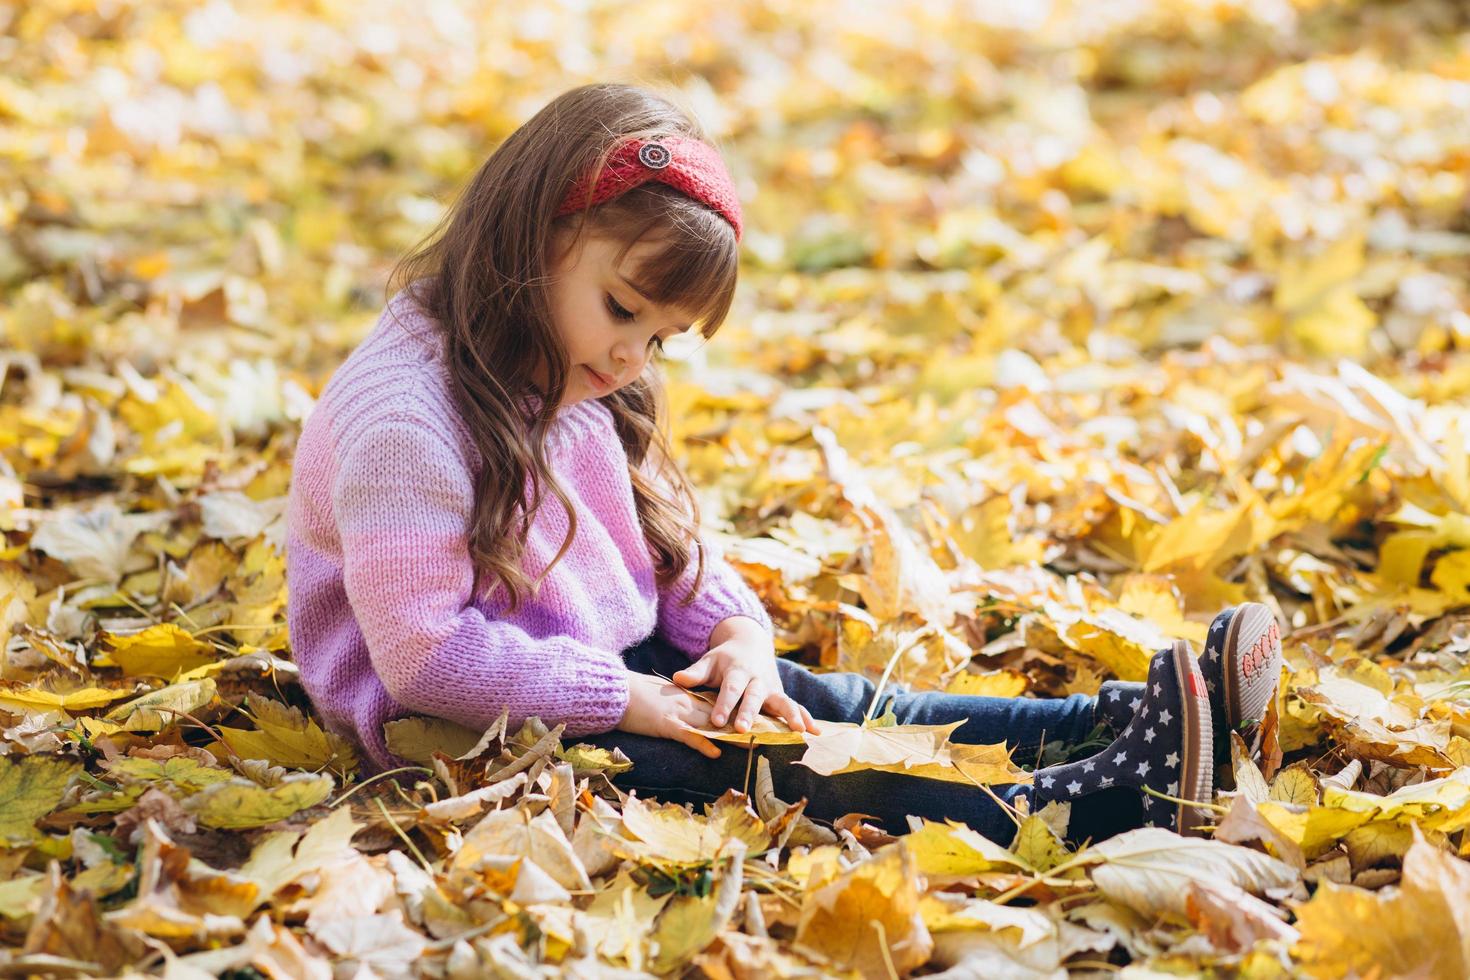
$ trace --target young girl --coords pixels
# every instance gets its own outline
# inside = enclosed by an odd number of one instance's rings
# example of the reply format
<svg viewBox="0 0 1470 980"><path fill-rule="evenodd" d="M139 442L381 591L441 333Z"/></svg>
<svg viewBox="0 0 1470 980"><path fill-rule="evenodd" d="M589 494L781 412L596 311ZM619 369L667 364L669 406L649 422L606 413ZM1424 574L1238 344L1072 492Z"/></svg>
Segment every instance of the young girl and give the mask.
<svg viewBox="0 0 1470 980"><path fill-rule="evenodd" d="M396 291L376 326L327 383L299 438L288 512L289 629L303 684L327 727L358 742L370 773L405 764L385 747L383 723L412 714L438 715L478 731L508 709L512 727L532 714L579 740L622 749L635 763L617 782L672 801L712 800L745 782L746 752L723 752L696 729L729 725L741 732L763 711L799 731L819 733L821 721L861 722L875 689L861 674L815 672L775 655L771 621L756 595L699 533L695 500L667 450L654 354L668 338L691 330L711 338L729 310L737 276L742 210L721 157L686 114L656 95L625 85L589 85L562 94L513 133L483 164L427 244L395 270ZM1093 798L1074 810L1074 826L1112 830L1149 821L1191 831L1206 811L1139 792L1143 786L1183 801L1211 800L1216 759L1228 755L1224 730L1258 722L1279 674L1280 645L1265 606L1248 605L1220 614L1202 664L1182 642L1152 658L1147 684L1105 683L1098 698L1006 699L890 689L877 711L893 710L900 723L944 724L961 718L956 742L1010 742L1021 759L1033 758L1043 742L1075 743L1105 724L1117 739L1100 754L1035 772L1035 785L993 787L1001 801ZM871 814L892 832L906 830L905 815L961 820L1005 844L1015 828L1003 806L975 787L873 771L820 778L801 765L773 766L776 795L809 800L807 814L828 821L850 811ZM703 685L717 691L712 704L689 690ZM795 756L768 746L777 763Z"/></svg>

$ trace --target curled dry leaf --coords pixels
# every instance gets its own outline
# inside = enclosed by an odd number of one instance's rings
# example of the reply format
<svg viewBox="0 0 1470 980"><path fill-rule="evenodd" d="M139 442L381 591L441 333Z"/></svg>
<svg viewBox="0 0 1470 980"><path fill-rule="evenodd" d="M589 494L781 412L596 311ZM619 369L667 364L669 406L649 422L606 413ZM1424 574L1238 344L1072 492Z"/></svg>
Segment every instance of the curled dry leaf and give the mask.
<svg viewBox="0 0 1470 980"><path fill-rule="evenodd" d="M1298 877L1287 864L1248 848L1201 838L1182 837L1163 828L1140 828L1104 840L1083 853L1094 862L1089 872L1093 881L1107 898L1146 915L1170 914L1186 916L1188 889L1194 883L1207 889L1223 884L1256 895L1292 888Z"/></svg>

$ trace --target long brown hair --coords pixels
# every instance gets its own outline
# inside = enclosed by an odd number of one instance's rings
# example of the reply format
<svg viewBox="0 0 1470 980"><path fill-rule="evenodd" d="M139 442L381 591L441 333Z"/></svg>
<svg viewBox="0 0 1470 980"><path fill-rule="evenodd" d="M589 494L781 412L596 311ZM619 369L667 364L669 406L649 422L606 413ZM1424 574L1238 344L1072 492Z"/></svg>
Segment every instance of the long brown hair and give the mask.
<svg viewBox="0 0 1470 980"><path fill-rule="evenodd" d="M643 89L621 84L593 84L571 89L550 102L502 142L465 185L437 227L396 264L388 280L387 295L408 287L418 306L442 328L452 395L484 463L478 475L468 539L477 595L493 575L507 592L509 612L540 584L530 582L521 565L522 545L547 491L556 497L568 514L568 533L546 573L566 554L577 530L576 514L546 461L545 439L567 385L571 364L552 327L547 289L553 235L562 228L572 232L572 249L588 234L620 243L616 264L644 238L660 246L631 277L638 289L657 303L700 312L695 326L705 338L712 337L729 312L739 271L735 231L718 213L660 182L651 181L600 205L555 218L555 214L573 184L590 171L595 181L610 154L626 139L679 135L709 141L696 121L670 101ZM698 506L687 480L672 459L666 429L666 400L653 359L637 380L599 399L609 408L629 463L637 513L654 560L657 582L666 587L684 573L697 544ZM645 463L668 484L674 499L663 496L644 472ZM703 548L697 548L699 563L693 587L684 602L692 601L705 572ZM533 380L539 364L545 377L544 391Z"/></svg>

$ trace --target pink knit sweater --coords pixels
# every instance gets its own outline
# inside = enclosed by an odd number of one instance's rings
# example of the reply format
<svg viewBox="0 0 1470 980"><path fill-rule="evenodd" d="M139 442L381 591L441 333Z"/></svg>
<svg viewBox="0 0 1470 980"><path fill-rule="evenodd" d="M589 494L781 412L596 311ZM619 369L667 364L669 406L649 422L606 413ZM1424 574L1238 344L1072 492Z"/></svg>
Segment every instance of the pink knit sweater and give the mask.
<svg viewBox="0 0 1470 980"><path fill-rule="evenodd" d="M471 595L472 569L466 539L480 457L451 402L439 330L404 292L398 293L372 330L328 381L299 438L287 512L288 628L302 683L328 729L352 738L364 751L370 772L407 764L384 745L383 722L413 714L436 715L481 731L508 709L512 729L532 714L574 736L612 730L627 710L629 680L620 653L656 632L695 660L707 650L712 629L727 617L746 616L772 628L762 603L707 539L705 582L692 605L677 602L690 590L696 563L668 590L656 587L652 558L637 518L627 460L606 406L592 399L561 409L548 438L548 460L579 515L577 534L566 555L515 614L506 615L499 600ZM565 512L553 495L535 514L522 565L534 579L556 555L568 528Z"/></svg>

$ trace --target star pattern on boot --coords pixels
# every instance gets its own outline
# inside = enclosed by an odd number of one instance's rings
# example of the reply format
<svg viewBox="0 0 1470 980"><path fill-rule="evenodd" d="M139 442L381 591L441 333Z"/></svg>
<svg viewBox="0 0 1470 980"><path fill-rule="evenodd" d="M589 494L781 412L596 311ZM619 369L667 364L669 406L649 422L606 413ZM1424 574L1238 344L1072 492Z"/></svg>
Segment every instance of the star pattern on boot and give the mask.
<svg viewBox="0 0 1470 980"><path fill-rule="evenodd" d="M1142 798L1141 823L1176 828L1181 806L1158 797L1168 789L1168 795L1177 797L1182 757L1184 753L1185 723L1180 707L1190 695L1181 690L1181 681L1176 676L1176 652L1172 649L1158 652L1151 661L1146 684L1132 684L1132 693L1120 682L1104 682L1115 686L1106 691L1100 690L1097 704L1121 702L1120 707L1128 707L1130 701L1138 701L1136 712L1113 743L1088 758L1040 770L1031 788L1033 806L1038 808L1047 802L1084 800L1090 794L1112 787L1133 787ZM1195 676L1196 664L1189 660L1190 673Z"/></svg>
<svg viewBox="0 0 1470 980"><path fill-rule="evenodd" d="M1102 683L1095 698L1093 714L1093 723L1103 725L1106 729L1115 734L1121 731L1127 723L1136 717L1136 702L1146 690L1144 683L1110 680Z"/></svg>

